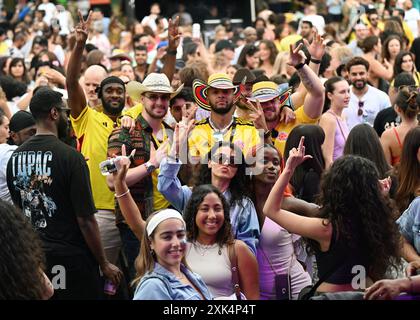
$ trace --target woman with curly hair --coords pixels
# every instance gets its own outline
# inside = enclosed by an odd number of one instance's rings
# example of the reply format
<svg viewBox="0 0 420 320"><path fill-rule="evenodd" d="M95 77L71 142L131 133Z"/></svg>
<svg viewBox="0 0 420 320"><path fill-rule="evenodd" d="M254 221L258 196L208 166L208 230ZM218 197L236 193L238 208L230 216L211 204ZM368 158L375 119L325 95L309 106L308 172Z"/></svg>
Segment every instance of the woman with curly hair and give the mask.
<svg viewBox="0 0 420 320"><path fill-rule="evenodd" d="M46 299L50 298L53 294L53 288L51 283L43 272L45 258L41 246L40 240L22 213L19 212L11 205L0 199L0 243L2 243L0 251L0 259L2 266L0 270L0 300L23 300Z"/></svg>
<svg viewBox="0 0 420 320"><path fill-rule="evenodd" d="M418 126L409 131L406 136L400 160L400 166L398 170L398 177L399 183L395 198L400 214L407 208L409 204L416 196L420 195L420 127Z"/></svg>
<svg viewBox="0 0 420 320"><path fill-rule="evenodd" d="M386 194L389 190L389 184L380 182L378 172L373 163L369 160L356 156L344 156L336 160L325 174L322 181L320 201L321 209L318 217L303 217L288 211L281 209L283 193L295 168L311 156L305 155L304 137L297 148L292 149L284 170L271 191L264 208L264 213L271 219L290 232L298 234L308 239L311 249L315 252L318 270L318 277L326 279L317 287L317 292L328 292L351 291L367 288L375 281L382 279L390 266L395 267L399 260L400 244L398 231L393 219L392 208L387 205ZM353 270L353 266L362 266L365 271L365 278L360 280L358 289L352 285L355 274Z"/></svg>
<svg viewBox="0 0 420 320"><path fill-rule="evenodd" d="M231 258L236 255L237 261L238 278L241 291L247 299L259 300L258 271L258 265L255 257L245 243L240 240L233 239L229 214L230 206L220 191L211 184L196 186L184 211L184 218L186 222L187 239L190 243L186 250L186 262L193 272L201 275L213 296L217 299L233 298L235 293L232 272Z"/></svg>
<svg viewBox="0 0 420 320"><path fill-rule="evenodd" d="M257 216L254 205L247 195L247 191L249 183L249 179L246 173L246 163L242 152L236 145L226 142L220 141L211 148L206 157L200 165L194 186L196 187L203 184L211 184L217 188L226 198L229 204L230 210L230 218L233 234L235 239L240 239L246 243L254 254L256 253L256 242L260 233ZM177 126L174 134L177 138L172 145L169 155L160 165L160 172L158 178L158 190L174 207L180 211L184 210L188 201L191 197L193 191L186 185L182 186L177 176L181 165L179 151L181 146L187 142L188 134L188 128L178 135L179 126Z"/></svg>

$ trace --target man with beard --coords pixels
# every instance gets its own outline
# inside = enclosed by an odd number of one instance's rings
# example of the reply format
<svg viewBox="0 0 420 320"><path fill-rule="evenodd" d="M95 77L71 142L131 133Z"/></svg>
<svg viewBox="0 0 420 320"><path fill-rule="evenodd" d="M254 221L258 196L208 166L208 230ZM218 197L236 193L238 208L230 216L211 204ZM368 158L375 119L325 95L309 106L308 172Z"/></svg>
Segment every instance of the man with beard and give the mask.
<svg viewBox="0 0 420 320"><path fill-rule="evenodd" d="M99 299L101 291L98 265L106 278L118 286L122 276L121 271L106 259L99 234L98 226L94 216L96 210L92 197L88 169L85 160L81 154L60 140L67 132L69 109L65 106L61 94L45 86L36 89L30 103L30 110L36 122L37 134L14 151L7 165L7 183L14 204L21 208L39 234L42 241L47 264L46 273L51 280L56 274L56 266L65 267L65 287L55 288L53 299Z"/></svg>
<svg viewBox="0 0 420 320"><path fill-rule="evenodd" d="M168 136L172 128L162 120L168 112L169 102L182 90L183 84L174 92L169 80L165 74L151 73L145 79L142 84L132 80L127 86L127 90L131 98L142 103L143 107L141 114L137 117L133 130L123 127L114 129L109 137L108 146L108 156L121 155L123 144L126 149L126 155L135 150L131 166L126 175L126 182L144 220L153 212L167 208L170 204L157 189L157 180L160 162L166 152ZM130 276L133 278L135 274L134 262L139 253L141 236L143 232L139 225L128 224L134 220L123 216L117 203L116 206L116 223L120 231L122 241L128 264ZM114 189L113 175L107 175L107 181L110 189Z"/></svg>
<svg viewBox="0 0 420 320"><path fill-rule="evenodd" d="M249 100L253 102L260 101L271 141L282 156L283 155L286 141L293 128L300 124L316 124L322 113L324 102L325 89L317 75L319 68L320 59L324 53L325 47L322 43L322 38L317 34L315 39L308 48L311 55L310 64L305 64L306 57L302 50L303 44L299 44L296 48L290 47L290 52L288 64L295 68L303 87L303 96L299 97L299 89L290 96L291 103L297 108L294 112L294 118L287 122L282 116L281 109L285 106L290 92L290 88L279 90L276 83L269 81L264 81L254 84L252 91L252 95ZM296 103L299 99L303 102Z"/></svg>
<svg viewBox="0 0 420 320"><path fill-rule="evenodd" d="M350 87L350 101L348 107L344 109L343 113L346 117L349 130L358 124L363 123L367 123L373 126L376 115L382 110L388 107L391 103L387 94L380 90L371 86L367 83L369 67L369 62L360 57L354 57L347 63L346 68L349 74L349 79L352 85Z"/></svg>
<svg viewBox="0 0 420 320"><path fill-rule="evenodd" d="M241 148L245 156L250 148L256 145L260 142L260 137L256 127L265 131L267 131L265 124L260 122L264 118L261 110L259 119L253 123L233 116L235 109L234 105L239 97L239 86L234 85L227 74L223 73L218 73L211 75L208 79L207 84L198 79L193 82L193 92L195 100L200 107L211 112L209 117L198 122L192 131L188 140L189 153L193 161L201 159L206 156L209 150L219 141L224 141L233 143Z"/></svg>
<svg viewBox="0 0 420 320"><path fill-rule="evenodd" d="M85 45L90 17L85 21L80 15L80 21L75 30L76 36L76 44L70 57L67 72L66 85L68 93L68 104L71 110L70 117L75 134L80 144L80 150L86 159L89 169L93 197L97 210L96 217L107 257L112 263L117 263L121 246L121 241L118 230L115 225L114 204L114 194L108 189L105 176L101 175L99 163L107 159L107 142L109 135L117 124L117 120L125 106L125 83L117 77L113 76L103 79L96 90L103 107L103 113L88 107L84 92L78 81L81 67L81 58Z"/></svg>
<svg viewBox="0 0 420 320"><path fill-rule="evenodd" d="M313 41L312 40L313 34L313 25L311 21L302 20L300 27L300 35L301 35L303 39L305 39L309 42Z"/></svg>

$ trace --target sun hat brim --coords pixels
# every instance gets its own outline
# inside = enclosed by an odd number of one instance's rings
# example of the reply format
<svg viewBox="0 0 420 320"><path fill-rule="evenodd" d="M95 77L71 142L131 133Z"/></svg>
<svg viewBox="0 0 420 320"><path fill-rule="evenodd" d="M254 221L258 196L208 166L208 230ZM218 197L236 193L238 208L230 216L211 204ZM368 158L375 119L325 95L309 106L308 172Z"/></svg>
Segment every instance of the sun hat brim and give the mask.
<svg viewBox="0 0 420 320"><path fill-rule="evenodd" d="M126 89L128 94L133 101L139 102L142 94L149 92L161 93L165 93L170 94L170 99L173 99L182 90L184 85L180 85L175 91L172 87L160 86L146 86L136 81L130 81L127 85Z"/></svg>
<svg viewBox="0 0 420 320"><path fill-rule="evenodd" d="M211 111L211 107L209 104L207 95L207 91L209 87L225 90L234 89L234 102L236 102L239 97L241 92L239 86L232 85L226 84L214 84L210 86L201 80L197 79L193 81L193 95L196 102L199 107L205 110L210 111Z"/></svg>

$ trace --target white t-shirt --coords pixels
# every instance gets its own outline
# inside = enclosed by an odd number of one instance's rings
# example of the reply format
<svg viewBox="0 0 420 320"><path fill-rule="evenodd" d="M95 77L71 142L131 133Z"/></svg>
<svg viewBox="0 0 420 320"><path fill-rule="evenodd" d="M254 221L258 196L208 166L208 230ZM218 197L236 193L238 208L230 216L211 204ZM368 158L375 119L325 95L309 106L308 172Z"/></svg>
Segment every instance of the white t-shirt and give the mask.
<svg viewBox="0 0 420 320"><path fill-rule="evenodd" d="M377 114L382 110L390 106L391 104L389 97L386 93L371 86L367 84L368 90L363 97L359 99L353 92L351 85L349 106L343 111L346 118L349 131L358 124L363 123L367 123L373 126L374 120ZM359 101L363 101L363 115L358 116L359 105Z"/></svg>
<svg viewBox="0 0 420 320"><path fill-rule="evenodd" d="M415 8L411 8L410 10L406 11L405 12L404 19L411 30L415 38L418 37L418 26L417 21L420 20L420 15L419 10Z"/></svg>
<svg viewBox="0 0 420 320"><path fill-rule="evenodd" d="M19 146L12 145L6 144L8 143L2 143L4 144L0 144L0 198L5 201L12 202L11 198L7 184L6 173L7 168L7 164L13 152Z"/></svg>
<svg viewBox="0 0 420 320"><path fill-rule="evenodd" d="M304 21L308 21L312 22L313 26L316 27L317 30L319 34L323 35L325 33L324 29L325 25L325 21L323 17L319 15L306 15L301 19ZM300 33L300 30L298 30L298 33Z"/></svg>

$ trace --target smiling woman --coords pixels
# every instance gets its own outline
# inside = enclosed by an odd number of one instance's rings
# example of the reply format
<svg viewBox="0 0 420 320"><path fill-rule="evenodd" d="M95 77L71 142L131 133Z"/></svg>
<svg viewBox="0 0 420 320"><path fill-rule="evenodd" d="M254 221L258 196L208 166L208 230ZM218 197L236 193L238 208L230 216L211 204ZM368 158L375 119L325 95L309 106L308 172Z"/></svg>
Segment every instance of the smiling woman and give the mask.
<svg viewBox="0 0 420 320"><path fill-rule="evenodd" d="M213 298L206 285L199 275L190 271L186 265L184 255L186 246L185 233L185 223L180 213L175 210L167 209L157 212L151 215L146 222L145 230L141 244L141 250L135 264L136 265L137 277L134 282L137 286L134 296L134 300L207 300Z"/></svg>
<svg viewBox="0 0 420 320"><path fill-rule="evenodd" d="M227 201L218 189L211 185L202 185L195 188L185 210L185 218L187 222L187 233L188 239L192 244L188 246L186 256L187 262L193 271L201 275L208 286L210 291L216 298L234 296L234 283L232 275L232 266L229 254L229 247L233 246L237 256L239 276L239 284L247 299L259 299L258 272L258 268L256 259L245 243L239 240L235 241L233 239L229 214L229 206Z"/></svg>

